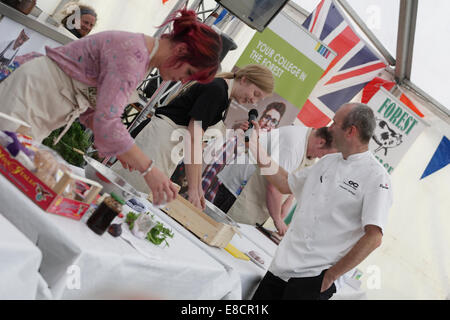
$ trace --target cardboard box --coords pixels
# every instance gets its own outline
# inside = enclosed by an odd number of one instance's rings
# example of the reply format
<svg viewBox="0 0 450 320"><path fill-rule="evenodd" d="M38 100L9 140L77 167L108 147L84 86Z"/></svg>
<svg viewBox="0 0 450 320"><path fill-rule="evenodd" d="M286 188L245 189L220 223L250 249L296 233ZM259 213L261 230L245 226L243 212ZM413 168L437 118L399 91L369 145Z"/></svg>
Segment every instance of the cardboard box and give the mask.
<svg viewBox="0 0 450 320"><path fill-rule="evenodd" d="M37 205L44 210L48 212L68 217L76 220L80 220L102 188L102 186L96 182L76 175L71 173L65 172L63 176L53 189L49 187L38 178L18 161L11 156L7 150L0 146L0 173L2 174L22 192ZM62 196L65 189L70 182L75 180L81 181L91 186L90 190L83 202L66 198Z"/></svg>
<svg viewBox="0 0 450 320"><path fill-rule="evenodd" d="M178 194L176 199L165 206L167 207L160 209L173 218L194 234L202 241L209 245L221 248L225 248L231 240L236 232L233 226L223 223L218 222L197 208L188 201L179 195ZM152 201L151 194L148 200Z"/></svg>

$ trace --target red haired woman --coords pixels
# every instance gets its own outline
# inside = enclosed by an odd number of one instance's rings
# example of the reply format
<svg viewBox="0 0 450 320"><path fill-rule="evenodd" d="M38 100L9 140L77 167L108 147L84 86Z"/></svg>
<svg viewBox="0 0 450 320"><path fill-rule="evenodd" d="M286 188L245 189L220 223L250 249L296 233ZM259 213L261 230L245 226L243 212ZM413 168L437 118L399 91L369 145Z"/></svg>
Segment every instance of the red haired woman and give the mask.
<svg viewBox="0 0 450 320"><path fill-rule="evenodd" d="M195 12L183 9L178 11L162 25L173 23L172 32L162 35L160 39L141 34L117 31L107 31L88 36L64 46L56 48L46 48L46 56L36 58L24 64L0 85L0 111L31 124L31 132L26 132L39 142L49 135L52 131L65 125L67 129L78 116L81 123L93 130L95 147L103 156L116 156L125 166L139 171L152 192L155 203L160 204L165 197L169 202L176 197L176 191L170 181L138 147L121 121L121 115L132 93L152 68L158 68L163 79L184 82L192 80L206 83L212 81L219 65L219 57L222 47L221 38L214 30L198 21ZM0 130L24 131L16 125L0 120Z"/></svg>

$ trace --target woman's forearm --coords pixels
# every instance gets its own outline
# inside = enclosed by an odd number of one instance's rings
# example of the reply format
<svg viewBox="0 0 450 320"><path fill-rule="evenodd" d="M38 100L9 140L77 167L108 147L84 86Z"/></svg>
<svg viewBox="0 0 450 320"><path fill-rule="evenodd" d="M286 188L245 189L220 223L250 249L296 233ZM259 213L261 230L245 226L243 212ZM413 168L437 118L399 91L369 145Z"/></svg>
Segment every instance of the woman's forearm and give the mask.
<svg viewBox="0 0 450 320"><path fill-rule="evenodd" d="M140 172L144 172L150 165L152 161L135 143L128 151L117 156L118 159L123 162L127 163L129 167Z"/></svg>
<svg viewBox="0 0 450 320"><path fill-rule="evenodd" d="M198 192L201 181L201 173L202 165L200 164L185 164L186 177L188 184L188 186L189 190L193 191Z"/></svg>
<svg viewBox="0 0 450 320"><path fill-rule="evenodd" d="M165 202L169 202L175 199L178 191L174 184L169 179L166 175L159 170L156 166L150 167L153 161L147 157L141 149L135 144L128 150L128 151L117 156L117 157L125 167L131 170L136 170L143 173L142 177L146 182L152 193L154 204L158 205Z"/></svg>
<svg viewBox="0 0 450 320"><path fill-rule="evenodd" d="M200 190L201 188L202 160L203 153L202 146L203 130L199 123L193 119L191 119L188 129L190 134L190 142L187 147L187 151L188 151L185 155L185 162L186 176L188 184L188 191L189 201L199 208L203 209L204 205L202 202L203 194Z"/></svg>

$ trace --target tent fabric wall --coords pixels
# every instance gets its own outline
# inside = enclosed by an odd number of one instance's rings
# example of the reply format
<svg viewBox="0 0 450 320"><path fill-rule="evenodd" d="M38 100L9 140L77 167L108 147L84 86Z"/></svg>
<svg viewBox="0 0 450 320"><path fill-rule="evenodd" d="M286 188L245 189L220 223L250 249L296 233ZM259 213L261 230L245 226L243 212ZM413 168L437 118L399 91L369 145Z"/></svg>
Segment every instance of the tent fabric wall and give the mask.
<svg viewBox="0 0 450 320"><path fill-rule="evenodd" d="M366 272L361 279L367 291L368 299L450 299L450 234L449 230L450 222L450 202L449 198L450 176L450 165L421 180L421 176L442 138L442 133L429 126L417 139L392 174L392 181L394 192L394 202L390 211L389 220L383 240L383 244L365 261L359 267L363 272L370 270L371 265L379 268L380 283L379 287L371 285L371 274Z"/></svg>
<svg viewBox="0 0 450 320"><path fill-rule="evenodd" d="M392 174L392 182L394 194L394 201L389 213L389 219L381 247L376 250L357 267L363 272L362 280L362 288L366 291L368 299L450 299L450 200L449 196L450 184L450 166L445 167L421 180L422 175L443 137L450 137L450 130L449 119L444 120L429 110L433 110L425 100L406 88L396 86L390 92L399 97L403 92L425 117L421 118L427 126L404 156ZM393 69L380 72L379 77L389 81L395 81ZM360 102L362 97L362 91L351 101Z"/></svg>

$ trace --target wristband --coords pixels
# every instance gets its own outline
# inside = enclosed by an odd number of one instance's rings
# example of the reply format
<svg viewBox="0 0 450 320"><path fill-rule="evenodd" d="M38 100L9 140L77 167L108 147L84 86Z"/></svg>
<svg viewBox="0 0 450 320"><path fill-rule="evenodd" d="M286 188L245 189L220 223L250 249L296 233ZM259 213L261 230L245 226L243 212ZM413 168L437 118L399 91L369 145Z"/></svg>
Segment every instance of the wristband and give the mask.
<svg viewBox="0 0 450 320"><path fill-rule="evenodd" d="M144 177L152 170L154 165L154 161L152 161L148 168L143 172L141 174L142 177Z"/></svg>

